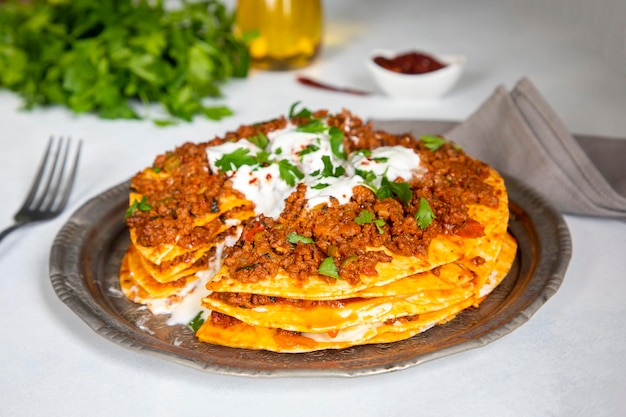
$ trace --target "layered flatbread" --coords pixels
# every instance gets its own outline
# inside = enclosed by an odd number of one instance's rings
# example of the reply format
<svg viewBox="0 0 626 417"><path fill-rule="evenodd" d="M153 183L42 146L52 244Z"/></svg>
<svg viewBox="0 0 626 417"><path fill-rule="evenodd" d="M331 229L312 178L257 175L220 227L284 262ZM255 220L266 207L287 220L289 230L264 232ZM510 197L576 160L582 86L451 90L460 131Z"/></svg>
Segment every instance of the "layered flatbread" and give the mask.
<svg viewBox="0 0 626 417"><path fill-rule="evenodd" d="M507 232L509 211L506 187L502 177L489 166L466 155L459 147L441 137L416 137L377 131L346 110L336 114L291 109L289 116L240 128L202 144L187 143L156 158L152 166L140 171L131 182L126 220L131 241L120 270L120 285L126 297L151 309L156 314L174 314L183 299L200 300L193 314L195 324L201 316L205 323L196 330L199 340L226 346L282 352L301 352L398 341L448 321L467 308L478 306L506 275L515 258L516 242Z"/></svg>

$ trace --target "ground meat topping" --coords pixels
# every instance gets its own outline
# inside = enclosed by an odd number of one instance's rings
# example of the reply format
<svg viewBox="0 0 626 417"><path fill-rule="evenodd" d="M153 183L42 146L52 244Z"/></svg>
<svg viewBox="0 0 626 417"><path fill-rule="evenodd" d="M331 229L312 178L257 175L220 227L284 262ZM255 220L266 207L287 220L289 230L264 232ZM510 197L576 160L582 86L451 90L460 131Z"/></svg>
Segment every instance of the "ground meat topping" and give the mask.
<svg viewBox="0 0 626 417"><path fill-rule="evenodd" d="M347 154L363 149L373 150L382 146L405 146L420 156L420 175L401 179L410 184L413 196L405 203L396 198L379 198L371 188L361 185L356 186L348 203L340 204L331 198L330 203L311 208L307 208L306 185L300 183L286 200L284 210L277 219L260 215L244 222L242 234L238 242L224 251L224 263L232 278L245 282L255 282L274 276L281 270L297 280L306 280L315 275L331 284L337 279L319 273L318 268L325 259L332 256L339 278L356 285L361 275L376 275L376 265L381 262L390 262L392 258L379 248L386 248L389 252L406 256L424 257L433 238L441 234L469 237L478 237L484 228L468 216L468 204L480 204L496 208L499 198L485 181L490 171L487 165L468 156L454 144L446 142L436 151L429 150L422 142L407 134L396 135L376 130L369 124L345 110L334 116L322 111L288 120L283 117L264 123L243 126L223 137L199 144L187 143L156 158L151 168L136 175L131 182L132 190L146 197L150 210L132 212L125 221L136 231L139 245L152 246L164 243L190 248L215 237L217 222L197 227L193 220L207 213L219 212L220 197L234 193L226 174L211 171L208 165L206 147L283 129L290 122L297 125L309 123L311 117L325 117L326 124L339 128L344 134L343 146ZM415 217L421 198L426 199L436 217L426 229L421 228ZM370 212L376 221L357 224L354 219L364 211ZM292 234L310 239L309 243L302 241L290 243L287 238Z"/></svg>

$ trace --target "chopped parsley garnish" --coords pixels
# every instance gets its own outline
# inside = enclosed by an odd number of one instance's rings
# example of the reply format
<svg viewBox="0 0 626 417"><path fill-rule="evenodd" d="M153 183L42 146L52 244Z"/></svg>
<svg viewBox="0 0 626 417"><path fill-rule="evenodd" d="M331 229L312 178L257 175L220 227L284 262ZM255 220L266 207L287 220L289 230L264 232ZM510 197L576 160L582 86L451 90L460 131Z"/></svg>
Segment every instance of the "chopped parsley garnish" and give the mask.
<svg viewBox="0 0 626 417"><path fill-rule="evenodd" d="M323 177L339 177L345 174L345 167L341 166L334 167L328 155L325 155L321 158L324 165L324 168L321 173Z"/></svg>
<svg viewBox="0 0 626 417"><path fill-rule="evenodd" d="M347 159L347 154L344 149L343 143L344 139L344 135L343 131L335 126L334 126L329 129L330 142L331 148L332 153L337 157L341 159Z"/></svg>
<svg viewBox="0 0 626 417"><path fill-rule="evenodd" d="M436 217L434 213L427 200L423 197L421 197L419 203L418 211L415 214L415 218L417 221L420 228L424 230L429 226Z"/></svg>
<svg viewBox="0 0 626 417"><path fill-rule="evenodd" d="M370 149L364 148L363 149L359 149L353 152L355 154L361 154L367 157L371 156L372 151Z"/></svg>
<svg viewBox="0 0 626 417"><path fill-rule="evenodd" d="M289 113L289 118L299 117L303 118L307 117L307 118L312 116L312 112L308 109L307 108L303 108L297 112L296 111L297 106L302 102L298 101L294 103L290 106Z"/></svg>
<svg viewBox="0 0 626 417"><path fill-rule="evenodd" d="M147 197L143 196L141 200L139 201L135 199L131 205L126 211L124 219L126 219L131 216L138 210L144 212L150 211L153 207L151 205L147 203Z"/></svg>
<svg viewBox="0 0 626 417"><path fill-rule="evenodd" d="M228 154L223 155L220 159L215 162L215 165L223 172L227 172L240 167L243 165L253 165L258 163L257 158L250 154L250 150L244 148L240 148Z"/></svg>
<svg viewBox="0 0 626 417"><path fill-rule="evenodd" d="M309 123L296 127L296 131L300 132L311 133L318 133L326 131L328 129L321 119L312 119Z"/></svg>
<svg viewBox="0 0 626 417"><path fill-rule="evenodd" d="M280 176L288 185L292 187L296 185L296 179L300 180L304 178L304 174L294 165L287 160L283 159L278 162Z"/></svg>
<svg viewBox="0 0 626 417"><path fill-rule="evenodd" d="M297 244L299 242L306 244L310 244L314 243L313 239L294 233L296 232L291 232L287 237L286 241L293 244Z"/></svg>
<svg viewBox="0 0 626 417"><path fill-rule="evenodd" d="M319 183L317 184L312 186L309 188L316 189L322 189L326 188L330 186L330 184L324 183Z"/></svg>
<svg viewBox="0 0 626 417"><path fill-rule="evenodd" d="M383 234L385 229L381 228L387 223L382 219L374 219L374 215L371 211L363 210L359 214L354 220L356 224L362 225L365 224L374 224L378 230L379 234Z"/></svg>
<svg viewBox="0 0 626 417"><path fill-rule="evenodd" d="M396 197L405 204L409 202L412 196L412 190L410 184L403 182L393 182L388 180L386 176L383 176L381 182L381 186L376 190L376 194L379 199L391 198Z"/></svg>
<svg viewBox="0 0 626 417"><path fill-rule="evenodd" d="M336 265L332 256L329 256L323 260L318 269L319 274L337 279L341 279L338 273L338 269Z"/></svg>
<svg viewBox="0 0 626 417"><path fill-rule="evenodd" d="M447 142L448 141L444 138L440 136L428 135L424 135L419 138L420 141L425 145L428 150L434 151L438 150L441 146Z"/></svg>
<svg viewBox="0 0 626 417"><path fill-rule="evenodd" d="M302 159L303 156L317 151L320 149L319 146L318 146L314 144L310 144L302 150L298 152L298 156Z"/></svg>
<svg viewBox="0 0 626 417"><path fill-rule="evenodd" d="M257 146L262 149L266 149L269 143L269 140L266 135L262 132L261 132L257 135L255 135L248 138L249 141Z"/></svg>
<svg viewBox="0 0 626 417"><path fill-rule="evenodd" d="M197 332L200 327L201 327L205 320L202 318L203 312L204 311L200 311L188 324L191 329L195 332Z"/></svg>
<svg viewBox="0 0 626 417"><path fill-rule="evenodd" d="M387 157L375 157L370 159L373 161L378 162L379 162L383 163L388 161L389 158Z"/></svg>
<svg viewBox="0 0 626 417"><path fill-rule="evenodd" d="M372 171L355 169L355 174L358 175L364 179L365 184L371 188L375 188L372 184L375 179L377 178L376 174Z"/></svg>
<svg viewBox="0 0 626 417"><path fill-rule="evenodd" d="M263 166L270 163L270 153L266 151L259 151L256 155L257 163L262 166Z"/></svg>

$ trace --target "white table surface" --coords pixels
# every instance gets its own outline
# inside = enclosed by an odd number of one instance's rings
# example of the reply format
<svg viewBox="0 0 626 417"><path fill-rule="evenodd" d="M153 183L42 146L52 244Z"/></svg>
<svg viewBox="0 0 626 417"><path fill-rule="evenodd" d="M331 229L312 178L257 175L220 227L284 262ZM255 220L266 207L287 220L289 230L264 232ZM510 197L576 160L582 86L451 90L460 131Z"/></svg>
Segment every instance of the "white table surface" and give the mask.
<svg viewBox="0 0 626 417"><path fill-rule="evenodd" d="M550 8L523 6L521 1L355 1L326 1L326 48L318 61L304 72L332 83L375 90L363 63L373 48L419 48L437 53L466 53L469 66L457 88L444 99L429 102L395 101L381 95L358 97L312 89L296 84L293 72L272 73L254 71L248 79L227 84L222 102L234 108L237 114L218 123L200 119L174 127L160 129L148 121L103 121L89 115L75 116L60 107L21 113L17 95L0 90L0 138L2 145L0 195L0 225L8 226L28 187L46 141L51 134L83 138L84 144L79 176L67 210L59 219L17 231L0 243L0 416L239 416L250 415L299 416L455 416L626 416L626 222L564 216L573 236L573 257L561 288L524 326L486 346L398 372L358 378L249 378L213 374L126 349L96 334L55 296L48 277L48 255L53 238L71 213L92 197L125 180L153 161L153 157L186 141L204 141L244 123L264 120L286 112L290 104L300 99L309 108L349 109L365 118L463 119L472 113L500 83L510 87L524 75L531 79L574 132L626 137L626 71L585 35L585 27L571 27ZM612 29L611 34L624 35L624 31Z"/></svg>

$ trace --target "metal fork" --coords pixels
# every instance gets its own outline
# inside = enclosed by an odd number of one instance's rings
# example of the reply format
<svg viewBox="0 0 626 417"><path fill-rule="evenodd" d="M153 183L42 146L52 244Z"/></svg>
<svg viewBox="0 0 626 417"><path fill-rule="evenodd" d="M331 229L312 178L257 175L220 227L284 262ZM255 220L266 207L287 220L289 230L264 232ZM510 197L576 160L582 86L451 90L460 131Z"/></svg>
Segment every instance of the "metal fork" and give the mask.
<svg viewBox="0 0 626 417"><path fill-rule="evenodd" d="M62 136L58 141L51 137L30 190L22 206L14 216L14 224L0 233L0 241L11 232L27 224L53 219L63 211L67 203L75 179L82 142L79 139L77 148L73 153L73 158L70 158L71 139L65 140Z"/></svg>

